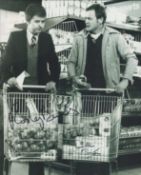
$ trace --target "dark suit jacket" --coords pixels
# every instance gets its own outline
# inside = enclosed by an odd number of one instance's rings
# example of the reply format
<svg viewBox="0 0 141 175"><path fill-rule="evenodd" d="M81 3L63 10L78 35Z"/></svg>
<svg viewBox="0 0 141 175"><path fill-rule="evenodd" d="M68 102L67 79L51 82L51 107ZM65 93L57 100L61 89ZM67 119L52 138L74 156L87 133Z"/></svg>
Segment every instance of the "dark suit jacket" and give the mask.
<svg viewBox="0 0 141 175"><path fill-rule="evenodd" d="M1 69L2 73L2 82L8 81L7 80L11 77L15 77L19 75L22 71L27 69L27 44L26 31L22 30L24 31L20 31L12 32L9 38L6 50L4 59L2 63ZM51 36L48 34L43 32L39 34L38 45L38 56L37 60L38 66L37 65L38 82L43 85L50 81L55 81L56 83L59 79L60 69L60 65L57 58L52 40ZM49 64L50 74L47 70L47 63Z"/></svg>

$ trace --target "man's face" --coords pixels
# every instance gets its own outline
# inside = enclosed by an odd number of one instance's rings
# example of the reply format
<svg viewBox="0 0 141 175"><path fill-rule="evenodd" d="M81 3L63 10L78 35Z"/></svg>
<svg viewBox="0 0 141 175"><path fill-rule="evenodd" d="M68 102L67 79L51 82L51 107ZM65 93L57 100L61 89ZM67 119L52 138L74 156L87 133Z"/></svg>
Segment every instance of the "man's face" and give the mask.
<svg viewBox="0 0 141 175"><path fill-rule="evenodd" d="M90 11L86 11L86 17L85 21L86 25L86 31L91 32L95 32L93 33L97 32L101 25L101 19L97 19L96 15L94 10L88 10Z"/></svg>
<svg viewBox="0 0 141 175"><path fill-rule="evenodd" d="M43 29L45 25L45 17L33 16L33 18L29 21L27 22L28 26L30 32L34 34L39 34Z"/></svg>

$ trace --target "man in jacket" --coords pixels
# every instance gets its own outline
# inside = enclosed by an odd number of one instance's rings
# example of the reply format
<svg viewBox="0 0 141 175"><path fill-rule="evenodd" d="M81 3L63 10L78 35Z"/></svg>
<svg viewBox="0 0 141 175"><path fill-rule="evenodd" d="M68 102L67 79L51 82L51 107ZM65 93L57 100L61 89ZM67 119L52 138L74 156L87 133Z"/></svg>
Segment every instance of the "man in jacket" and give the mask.
<svg viewBox="0 0 141 175"><path fill-rule="evenodd" d="M87 82L93 87L102 88L115 88L119 93L124 91L128 87L129 81L132 85L133 81L133 73L135 72L137 64L137 60L135 55L125 41L120 32L109 27L105 26L106 17L105 6L98 4L94 4L86 9L86 28L82 31L74 38L74 42L72 48L69 58L68 67L69 76L73 79L74 82L80 85L85 86L86 84L79 80L79 76L83 75L87 78ZM122 80L120 77L120 57L126 61L126 65Z"/></svg>
<svg viewBox="0 0 141 175"><path fill-rule="evenodd" d="M128 87L129 83L133 84L133 73L135 72L136 68L138 62L135 55L127 44L122 35L118 31L108 27L105 25L106 17L105 7L99 4L93 4L86 9L86 28L74 37L74 42L69 56L68 67L68 72L74 83L81 87L105 88L114 88L118 93L122 92ZM82 175L95 173L97 170L99 175L109 175L110 168L105 164L100 164L100 169L99 166L95 166L88 164L78 164L77 168L78 172L77 173ZM121 58L126 61L126 65L124 73L121 80L120 73L120 60ZM84 104L84 108L90 111L94 109L90 109L90 105L88 102L88 106ZM82 78L85 80L83 82Z"/></svg>
<svg viewBox="0 0 141 175"><path fill-rule="evenodd" d="M12 32L9 38L4 58L1 66L2 78L2 82L7 82L10 87L15 87L19 88L16 78L19 75L24 71L29 73L30 77L26 78L24 84L41 85L46 85L46 91L56 91L56 85L59 81L60 67L51 36L43 31L45 25L46 13L45 9L41 6L36 4L30 4L26 9L25 14L26 16L27 26L26 30ZM44 170L43 169L43 164L39 163L36 164L31 162L30 167L30 175L42 175ZM25 162L22 167L25 171L20 170L21 164L17 164L17 174L23 174L28 175L27 169L29 168L25 168ZM28 167L27 165L26 163L26 167Z"/></svg>

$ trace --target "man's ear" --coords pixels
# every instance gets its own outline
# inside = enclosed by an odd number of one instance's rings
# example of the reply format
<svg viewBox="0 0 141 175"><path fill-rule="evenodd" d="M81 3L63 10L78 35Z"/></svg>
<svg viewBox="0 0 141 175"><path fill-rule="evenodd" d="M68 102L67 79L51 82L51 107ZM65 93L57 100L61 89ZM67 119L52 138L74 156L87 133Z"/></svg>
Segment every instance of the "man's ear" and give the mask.
<svg viewBox="0 0 141 175"><path fill-rule="evenodd" d="M102 24L103 24L104 20L102 16L101 18L98 19L99 23Z"/></svg>

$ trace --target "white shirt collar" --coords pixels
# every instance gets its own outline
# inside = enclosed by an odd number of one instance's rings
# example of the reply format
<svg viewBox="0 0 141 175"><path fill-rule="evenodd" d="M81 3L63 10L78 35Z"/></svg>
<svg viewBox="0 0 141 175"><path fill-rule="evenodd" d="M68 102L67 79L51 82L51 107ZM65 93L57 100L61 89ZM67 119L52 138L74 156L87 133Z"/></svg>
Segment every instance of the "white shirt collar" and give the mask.
<svg viewBox="0 0 141 175"><path fill-rule="evenodd" d="M31 42L31 40L33 35L27 28L27 40L29 45L33 44ZM38 41L38 35L34 35L36 38L36 44Z"/></svg>
<svg viewBox="0 0 141 175"><path fill-rule="evenodd" d="M94 40L98 39L98 37L103 33L101 32L97 34L90 34L91 38L96 39Z"/></svg>
<svg viewBox="0 0 141 175"><path fill-rule="evenodd" d="M103 27L102 31L96 34L94 34L90 33L90 36L94 39L96 40L96 38L97 40L100 35L103 35L104 31L104 28Z"/></svg>

